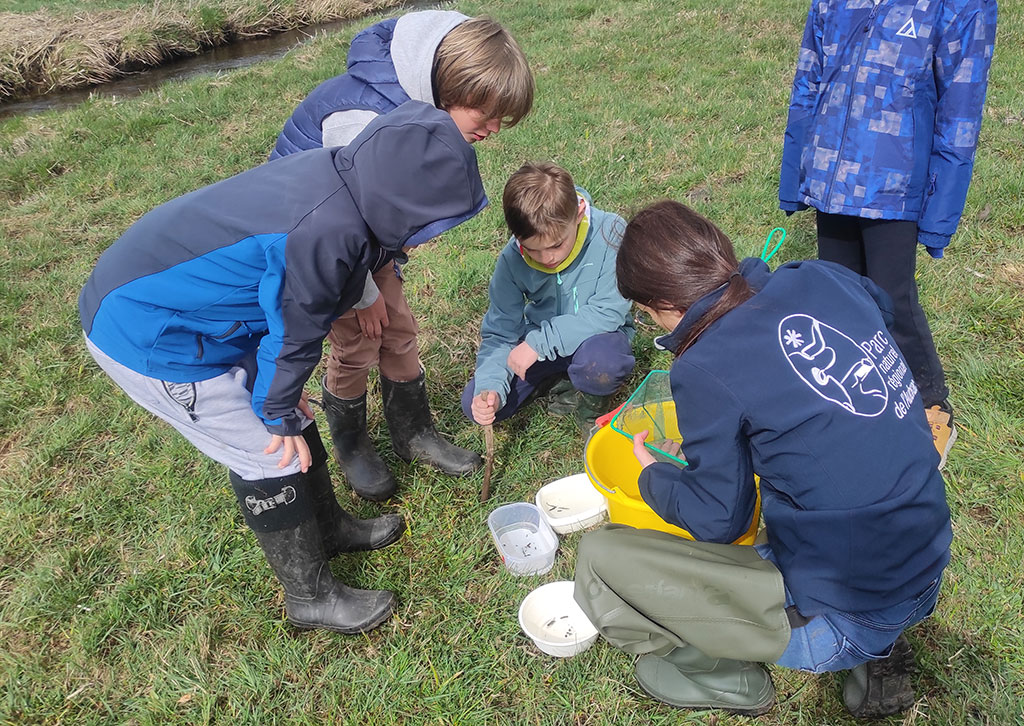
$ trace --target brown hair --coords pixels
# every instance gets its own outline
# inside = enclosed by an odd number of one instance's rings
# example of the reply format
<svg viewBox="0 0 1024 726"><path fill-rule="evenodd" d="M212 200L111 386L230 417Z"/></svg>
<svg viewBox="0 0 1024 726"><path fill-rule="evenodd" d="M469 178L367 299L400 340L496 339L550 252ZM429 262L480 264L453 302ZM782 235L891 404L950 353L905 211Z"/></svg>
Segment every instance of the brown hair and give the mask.
<svg viewBox="0 0 1024 726"><path fill-rule="evenodd" d="M738 264L732 244L728 237L708 219L682 204L671 200L662 200L639 211L628 223L618 252L616 269L619 291L626 298L654 309L670 309L685 312L701 297L720 288L724 288L723 294L691 327L675 353L680 356L715 321L753 296L753 291L738 271Z"/></svg>
<svg viewBox="0 0 1024 726"><path fill-rule="evenodd" d="M510 231L519 240L560 232L560 228L575 221L578 208L578 199L572 177L565 169L551 162L527 162L511 175L504 189L502 200L505 218Z"/></svg>
<svg viewBox="0 0 1024 726"><path fill-rule="evenodd" d="M490 18L482 16L463 22L450 31L440 43L435 54L434 77L438 104L444 111L459 106L484 111L488 119L501 119L503 126L514 126L531 111L533 101L534 80L525 56L513 37L498 23Z"/></svg>

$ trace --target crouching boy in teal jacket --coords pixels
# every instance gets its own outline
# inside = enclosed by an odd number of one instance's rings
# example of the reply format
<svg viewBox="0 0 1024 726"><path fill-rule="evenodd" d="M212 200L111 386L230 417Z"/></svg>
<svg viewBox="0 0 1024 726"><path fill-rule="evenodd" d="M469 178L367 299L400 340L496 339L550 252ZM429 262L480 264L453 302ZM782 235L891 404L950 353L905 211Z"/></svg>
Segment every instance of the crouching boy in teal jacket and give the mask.
<svg viewBox="0 0 1024 726"><path fill-rule="evenodd" d="M512 236L498 258L489 289L490 305L481 325L481 341L475 374L464 390L462 402L465 415L483 426L509 417L539 393L548 390L558 394L552 409L562 413L574 413L582 429L588 430L596 417L607 410L611 397L629 375L635 363L630 344L634 332L629 303L619 294L615 277L616 249L626 224L618 215L594 208L587 192L575 186L569 173L551 162L527 163L510 177L503 194L504 215Z"/></svg>

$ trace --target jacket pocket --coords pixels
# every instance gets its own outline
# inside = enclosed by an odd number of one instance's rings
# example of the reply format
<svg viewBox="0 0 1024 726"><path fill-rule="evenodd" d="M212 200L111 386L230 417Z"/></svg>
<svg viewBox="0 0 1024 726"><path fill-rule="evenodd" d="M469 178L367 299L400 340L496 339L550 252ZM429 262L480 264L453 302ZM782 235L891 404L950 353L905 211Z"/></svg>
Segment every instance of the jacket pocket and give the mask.
<svg viewBox="0 0 1024 726"><path fill-rule="evenodd" d="M204 345L203 341L204 337L208 337L214 340L223 340L230 337L242 327L243 323L239 321L235 321L229 328L222 333L205 336L201 333L195 334L196 342L196 359L201 360L204 355Z"/></svg>

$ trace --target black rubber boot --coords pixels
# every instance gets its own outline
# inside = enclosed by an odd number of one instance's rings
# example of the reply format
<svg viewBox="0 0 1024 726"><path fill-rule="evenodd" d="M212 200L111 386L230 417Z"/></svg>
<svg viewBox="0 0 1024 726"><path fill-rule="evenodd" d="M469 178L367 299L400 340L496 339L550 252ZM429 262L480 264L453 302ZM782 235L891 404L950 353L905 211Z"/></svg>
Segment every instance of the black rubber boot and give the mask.
<svg viewBox="0 0 1024 726"><path fill-rule="evenodd" d="M851 670L844 681L843 692L844 703L851 714L857 718L870 719L879 718L905 711L913 705L915 698L911 677L914 671L914 660L912 648L902 633L894 644L891 654L884 659L868 661Z"/></svg>
<svg viewBox="0 0 1024 726"><path fill-rule="evenodd" d="M636 662L635 671L638 682L647 693L661 702L683 709L703 710L718 709L749 716L760 715L770 710L775 703L775 692L769 673L758 663L710 657L690 644L675 649L665 656L645 655Z"/></svg>
<svg viewBox="0 0 1024 726"><path fill-rule="evenodd" d="M341 399L331 393L323 386L323 404L334 449L341 470L347 483L358 496L371 501L385 501L397 492L397 482L385 463L378 454L368 436L366 425L366 393L355 399Z"/></svg>
<svg viewBox="0 0 1024 726"><path fill-rule="evenodd" d="M395 601L394 595L389 591L354 589L337 580L331 572L324 552L319 528L312 510L309 474L299 473L284 477L247 482L232 472L231 481L247 523L253 530L270 566L285 590L286 613L290 622L297 627L307 629L323 629L349 634L365 632L379 626L391 616Z"/></svg>
<svg viewBox="0 0 1024 726"><path fill-rule="evenodd" d="M337 580L332 574L322 549L318 527L313 519L290 529L268 532L256 532L256 536L269 564L284 588L287 617L292 624L302 629L324 629L347 634L361 633L374 629L390 618L395 602L392 592L378 590L374 591L351 588Z"/></svg>
<svg viewBox="0 0 1024 726"><path fill-rule="evenodd" d="M406 527L404 518L397 514L387 514L371 519L360 519L346 512L338 502L326 463L327 455L315 423L303 430L303 435L310 449L313 462L308 474L310 493L326 557L330 559L342 553L380 549L393 543L400 538Z"/></svg>
<svg viewBox="0 0 1024 726"><path fill-rule="evenodd" d="M394 450L399 457L406 461L418 460L451 475L466 476L482 467L482 459L477 453L452 445L436 431L431 414L425 386L425 376L423 372L413 381L397 382L381 377L381 384L385 415L390 432Z"/></svg>

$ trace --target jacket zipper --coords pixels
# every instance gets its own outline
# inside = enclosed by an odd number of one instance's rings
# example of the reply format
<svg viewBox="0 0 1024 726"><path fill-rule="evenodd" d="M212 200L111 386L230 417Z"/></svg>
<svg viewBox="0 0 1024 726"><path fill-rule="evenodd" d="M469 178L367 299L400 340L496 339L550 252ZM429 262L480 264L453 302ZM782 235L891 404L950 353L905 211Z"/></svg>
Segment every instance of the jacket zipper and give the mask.
<svg viewBox="0 0 1024 726"><path fill-rule="evenodd" d="M225 333L209 336L213 339L224 339L228 337L238 330L242 325L241 321L236 321ZM200 360L203 358L204 352L203 336L200 334L196 334L197 351L195 359Z"/></svg>
<svg viewBox="0 0 1024 726"><path fill-rule="evenodd" d="M562 291L558 290L556 296L556 315L562 315L561 298L561 292ZM561 288L562 282L560 272L556 272L556 276L557 286Z"/></svg>
<svg viewBox="0 0 1024 726"><path fill-rule="evenodd" d="M829 192L824 204L827 211L830 207L830 203L834 193L834 186L842 158L845 145L847 131L849 124L854 92L854 84L866 50L867 41L873 28L873 21L882 0L874 0L873 6L861 30L857 57L857 61L851 67L853 81L849 83L848 96L840 146L837 154L835 166L829 185Z"/></svg>

